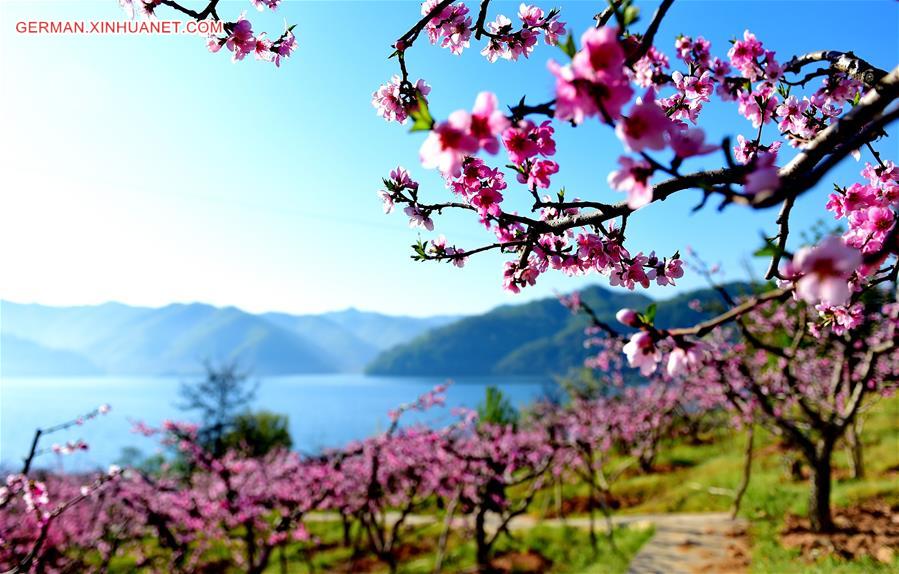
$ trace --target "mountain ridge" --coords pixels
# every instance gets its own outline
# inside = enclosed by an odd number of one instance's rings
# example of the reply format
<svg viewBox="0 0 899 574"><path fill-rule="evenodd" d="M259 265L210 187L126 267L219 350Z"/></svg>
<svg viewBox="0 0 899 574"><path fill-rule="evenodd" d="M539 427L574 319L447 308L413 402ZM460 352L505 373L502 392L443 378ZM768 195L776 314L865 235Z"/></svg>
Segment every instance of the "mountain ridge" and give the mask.
<svg viewBox="0 0 899 574"><path fill-rule="evenodd" d="M523 303L502 305L480 315L466 316L403 317L349 309L313 315L296 315L278 312L253 314L232 306L218 307L201 303L175 303L158 308L129 306L115 301L98 305L63 307L0 301L0 374L8 376L109 374L132 375L194 375L202 370L203 361L235 361L258 375L319 374L362 371L376 375L432 376L559 375L582 364L589 351L583 347L586 316L573 315L554 298L545 298ZM691 309L688 300L718 301L718 294L712 289L688 291L659 301L640 293L592 286L581 290L581 297L604 321L613 322L615 312L622 307L644 309L653 302L657 305L656 323L662 327L695 323L709 314ZM749 289L748 284L735 284L728 288L734 292Z"/></svg>
<svg viewBox="0 0 899 574"><path fill-rule="evenodd" d="M583 314L573 315L554 298L545 298L517 305L501 306L482 315L463 318L451 324L428 331L416 338L383 352L366 367L366 372L373 375L450 377L504 375L563 375L571 369L580 367L590 351L584 348L584 330L589 321ZM662 327L691 324L708 317L711 313L691 309L688 303L691 299L698 299L710 307L720 299L715 289L702 289L685 292L667 299L655 300L638 292L615 291L599 286L590 286L580 291L582 300L592 308L600 320L614 325L616 312L624 306L641 310L654 303L657 307L656 324ZM752 287L745 283L732 283L725 287L733 294L747 292Z"/></svg>
<svg viewBox="0 0 899 574"><path fill-rule="evenodd" d="M0 301L0 333L4 334L5 350L0 359L0 373L7 376L85 374L152 375L185 375L200 372L203 361L237 361L258 375L337 373L358 371L388 345L398 340L395 336L379 346L366 339L369 330L381 330L399 333L399 339L406 340L435 325L451 321L454 317L426 318L392 316L353 310L368 326L357 330L350 324L329 318L331 314L338 316L351 310L315 315L293 315L285 313L253 314L232 306L218 307L202 303L174 303L161 307L138 307L115 302L67 307L5 301Z"/></svg>

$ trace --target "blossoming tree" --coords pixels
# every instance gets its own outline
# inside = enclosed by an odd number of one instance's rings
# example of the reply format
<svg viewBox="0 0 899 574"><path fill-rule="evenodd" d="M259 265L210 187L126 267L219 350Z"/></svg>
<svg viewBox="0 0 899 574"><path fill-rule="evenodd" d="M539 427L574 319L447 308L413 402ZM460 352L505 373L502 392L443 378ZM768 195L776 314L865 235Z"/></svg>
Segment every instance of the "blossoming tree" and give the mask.
<svg viewBox="0 0 899 574"><path fill-rule="evenodd" d="M478 564L487 571L494 543L507 531L508 522L525 511L545 481L561 446L553 440L552 427L538 424L520 428L512 425L480 424L474 412L462 411L457 421L441 429L399 424L402 413L430 408L444 403L443 386L392 412L390 429L341 449L307 457L280 449L255 457L237 448L216 456L207 449L194 424L166 421L158 428L136 423L135 432L156 438L179 454L182 465L165 464L158 472L112 468L109 472L90 477L48 474L40 481L30 462L44 451L33 448L24 472L9 475L0 493L0 572L105 572L114 559L131 571L184 573L206 571L264 572L279 558L282 572L287 570L287 552L316 552L320 542L306 529L305 518L313 510L351 518L361 536L353 545L354 556L371 553L396 572L406 537L416 527L406 519L435 501L473 518ZM491 532L487 521L488 512L499 516L500 526ZM107 409L103 408L65 424L68 428ZM456 527L454 510L447 510L447 527ZM62 456L84 449L47 449ZM38 431L39 437L63 426ZM439 547L446 548L446 532Z"/></svg>
<svg viewBox="0 0 899 574"><path fill-rule="evenodd" d="M35 460L45 455L65 456L89 449L89 445L80 439L63 444L53 443L50 447L42 446L42 438L55 433L80 426L110 411L109 405L103 404L87 413L56 425L37 429L20 471L6 476L5 482L0 488L0 568L13 572L56 571L77 568L83 563L83 555L74 555L66 550L75 547L89 547L102 539L108 525L104 520L91 520L84 501L93 498L101 508L107 503L104 493L110 482L119 477L120 469L112 465L107 472L89 476L52 476L45 480L34 478L32 468ZM104 561L109 556L108 547L102 546L98 549Z"/></svg>
<svg viewBox="0 0 899 574"><path fill-rule="evenodd" d="M450 262L462 268L468 258L490 250L507 254L502 285L514 293L534 284L543 273L559 272L572 276L595 272L607 276L612 286L671 285L685 273L680 255L633 252L626 247L627 221L673 195L692 191L700 197L698 209L717 199L720 208L779 211L772 218L776 230L759 253L769 258L766 279L778 283L762 294L740 301L730 300L725 312L700 324L676 329L656 329L651 319L628 309L619 319L636 332L619 345L630 365L649 377L665 362L667 377L694 376L717 382L723 394L795 440L815 470L809 510L814 528L829 529L830 454L834 443L853 422L865 397L895 382L895 309L881 304L899 275L897 220L899 204L899 168L876 149L887 125L899 117L899 68L883 71L851 52L824 50L780 59L747 29L722 56L713 56L711 43L701 37L677 36L672 61L656 43L656 34L674 0L663 0L643 30L636 30L638 8L629 0L612 0L576 44L557 11L521 4L516 23L501 14L489 23L491 0L482 0L474 13L464 1L428 0L421 5L421 18L391 46L400 72L374 93L372 102L381 117L426 133L418 155L422 169L436 169L446 182L445 198L430 199L407 168L393 169L379 193L387 213L402 205L411 226L433 231L434 217L451 210L471 214L494 239L476 247L461 247L442 236L414 245L415 260ZM411 76L406 58L424 31L429 41L458 55L480 40L483 55L491 62L532 56L541 37L546 45L560 46L570 60L547 62L556 87L544 103L530 104L523 99L503 112L491 91L478 93L472 110L457 110L444 119L434 119L428 103L436 96L425 81ZM618 203L567 197L563 190L552 193L552 178L562 167L554 160L556 127L560 124L604 123L622 146L618 169L608 174L608 186L626 196ZM825 205L847 229L841 237L827 237L814 246L799 246L790 236L792 211L799 197L811 193L847 156L869 155L858 182L835 186ZM714 98L733 103L736 113L750 122L756 135L709 143L701 126L704 106ZM503 208L504 198L518 192L534 200L527 214ZM690 170L690 160L717 153L723 157L720 169ZM786 161L783 143L796 149ZM512 176L521 187L512 192ZM746 386L729 388L735 379ZM732 328L739 340L724 334Z"/></svg>

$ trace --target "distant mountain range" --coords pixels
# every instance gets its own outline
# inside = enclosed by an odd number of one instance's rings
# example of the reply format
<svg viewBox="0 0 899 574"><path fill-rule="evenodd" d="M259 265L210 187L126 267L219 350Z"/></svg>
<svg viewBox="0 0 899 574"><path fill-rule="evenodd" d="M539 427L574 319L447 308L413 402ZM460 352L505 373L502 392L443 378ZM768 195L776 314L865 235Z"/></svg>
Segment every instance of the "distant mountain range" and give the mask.
<svg viewBox="0 0 899 574"><path fill-rule="evenodd" d="M233 307L220 308L202 304L174 304L159 308L134 307L114 302L96 306L56 307L0 301L0 376L65 376L103 374L142 375L185 375L199 372L205 359L215 362L234 360L257 375L310 374L365 371L377 375L442 376L533 375L562 374L582 364L589 351L583 347L586 317L572 314L553 297L523 304L502 306L479 316L418 318L382 315L353 309L316 315L294 315L283 313L251 314ZM717 303L720 297L711 289L688 292L671 299L656 301L658 326L688 325L706 316L686 305L692 299ZM645 309L654 301L643 294L590 287L580 293L601 319L613 323L615 311L623 307ZM747 291L749 286L739 283L728 287L733 292Z"/></svg>
<svg viewBox="0 0 899 574"><path fill-rule="evenodd" d="M418 318L381 315L352 309L318 315L293 315L282 313L251 314L233 307L219 308L203 304L174 304L159 308L134 307L114 302L95 306L55 307L1 301L0 306L0 374L5 376L118 374L149 375L191 374L199 371L204 360L220 361L235 360L258 375L348 372L359 371L383 350L407 341L430 329L454 321L457 317Z"/></svg>
<svg viewBox="0 0 899 574"><path fill-rule="evenodd" d="M573 315L553 297L518 305L500 307L480 316L468 317L429 331L415 339L384 352L367 367L366 373L381 375L472 376L477 375L543 375L562 374L581 365L590 352L584 348L584 329L589 321L582 314ZM657 306L656 324L661 327L689 325L706 317L711 311L699 312L688 307L689 300L698 299L709 311L720 305L720 296L713 289L702 289L685 293L673 298L655 302ZM644 310L654 301L642 294L591 287L581 291L582 300L591 306L601 320L614 324L617 310L626 307ZM727 287L731 293L749 292L750 286L746 284L732 284Z"/></svg>

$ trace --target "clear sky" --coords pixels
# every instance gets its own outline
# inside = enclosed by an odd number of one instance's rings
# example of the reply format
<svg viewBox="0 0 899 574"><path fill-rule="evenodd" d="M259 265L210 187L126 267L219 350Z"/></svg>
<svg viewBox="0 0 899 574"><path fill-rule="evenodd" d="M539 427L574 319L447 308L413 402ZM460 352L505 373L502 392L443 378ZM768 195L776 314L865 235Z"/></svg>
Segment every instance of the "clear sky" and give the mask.
<svg viewBox="0 0 899 574"><path fill-rule="evenodd" d="M112 300L141 305L197 301L261 311L317 312L349 307L404 314L469 313L608 280L597 276L574 280L550 272L524 294L512 297L501 290L502 256L477 256L464 268L411 262L409 246L417 237L400 212L385 217L375 193L389 169L401 163L423 182L423 195L435 199L447 197L441 181L418 166L417 151L423 136L379 119L370 104L370 93L396 71L387 46L419 18L418 1L285 1L275 14L257 14L247 0L223 0L218 12L228 19L247 8L256 29L278 34L285 20L295 24L300 48L281 68L249 60L232 65L228 54L208 54L201 38L186 36L31 36L14 33L16 20L114 20L123 17L116 1L0 1L0 122L4 135L0 144L0 298L49 304L92 304ZM724 56L730 39L751 28L782 61L795 53L824 49L853 50L881 68L895 67L899 54L897 2L677 1L656 38L670 56L677 33L708 37L716 55ZM740 208L691 214L699 193L689 192L647 208L630 222L630 248L670 251L690 245L737 277L763 230L772 231L775 212L750 213ZM480 89L496 91L502 104L513 103L526 93L532 102L551 98L552 80L545 67L548 58L565 58L558 50L540 45L527 63L489 63L474 49L458 58L423 41L408 56L412 73L433 86L432 109L438 119L459 108L469 108ZM552 181L573 196L609 201L621 198L604 183L621 150L613 134L595 123L577 128L557 127L561 173ZM796 226L799 230L824 217L823 198L833 182L855 182L860 166L851 161L798 204ZM703 125L712 139L754 131L729 103L707 109ZM490 239L471 217L437 219L437 231L464 248ZM561 4L563 18L580 36L602 1L535 2L546 9ZM525 189L509 186L508 204L528 207ZM493 2L491 15L517 12L517 3ZM895 137L881 146L888 157L898 156ZM680 289L701 285L699 278L684 277ZM645 11L644 26L655 3L637 2ZM675 292L668 288L651 290L657 297Z"/></svg>

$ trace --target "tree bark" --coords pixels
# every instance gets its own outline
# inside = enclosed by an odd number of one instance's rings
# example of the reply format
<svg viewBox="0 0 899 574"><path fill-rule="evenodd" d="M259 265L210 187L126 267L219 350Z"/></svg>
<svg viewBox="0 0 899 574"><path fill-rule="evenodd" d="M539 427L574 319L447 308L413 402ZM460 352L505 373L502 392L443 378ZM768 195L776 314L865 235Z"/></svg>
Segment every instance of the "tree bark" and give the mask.
<svg viewBox="0 0 899 574"><path fill-rule="evenodd" d="M798 482L804 480L802 469L802 461L800 457L790 454L785 457L786 464L790 479L795 482Z"/></svg>
<svg viewBox="0 0 899 574"><path fill-rule="evenodd" d="M598 551L598 542L595 530L595 505L596 489L593 483L591 483L588 495L589 527L589 538L592 551L595 556Z"/></svg>
<svg viewBox="0 0 899 574"><path fill-rule="evenodd" d="M345 513L341 512L341 516L343 536L343 546L349 548L351 545L351 524L349 516Z"/></svg>
<svg viewBox="0 0 899 574"><path fill-rule="evenodd" d="M863 479L865 475L863 452L863 446L860 434L861 434L860 423L857 418L847 429L846 439L849 452L849 461L853 479Z"/></svg>
<svg viewBox="0 0 899 574"><path fill-rule="evenodd" d="M555 486L554 490L555 498L556 513L559 519L564 523L565 519L563 503L563 486L561 477L557 477L555 481Z"/></svg>
<svg viewBox="0 0 899 574"><path fill-rule="evenodd" d="M745 450L744 467L741 482L735 494L734 500L731 513L731 518L735 519L740 509L741 503L750 482L752 465L752 457L754 442L754 431L755 425L751 424L748 429L747 442Z"/></svg>
<svg viewBox="0 0 899 574"><path fill-rule="evenodd" d="M656 446L652 446L642 451L641 451L638 457L638 463L641 470L646 473L652 472L656 454Z"/></svg>
<svg viewBox="0 0 899 574"><path fill-rule="evenodd" d="M447 507L444 527L439 538L436 553L434 574L441 574L449 536L451 530L457 504L458 504L460 494L456 494L450 501Z"/></svg>
<svg viewBox="0 0 899 574"><path fill-rule="evenodd" d="M812 531L825 532L833 530L833 524L830 506L831 482L832 482L831 467L832 444L825 442L818 450L813 459L809 461L811 470L810 485L810 493L808 513Z"/></svg>
<svg viewBox="0 0 899 574"><path fill-rule="evenodd" d="M490 547L487 540L486 527L486 509L483 505L479 505L475 518L476 557L476 561L479 572L490 572Z"/></svg>

